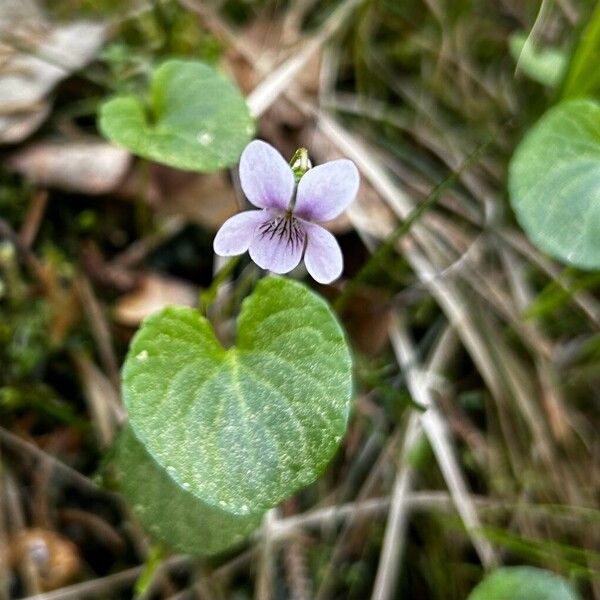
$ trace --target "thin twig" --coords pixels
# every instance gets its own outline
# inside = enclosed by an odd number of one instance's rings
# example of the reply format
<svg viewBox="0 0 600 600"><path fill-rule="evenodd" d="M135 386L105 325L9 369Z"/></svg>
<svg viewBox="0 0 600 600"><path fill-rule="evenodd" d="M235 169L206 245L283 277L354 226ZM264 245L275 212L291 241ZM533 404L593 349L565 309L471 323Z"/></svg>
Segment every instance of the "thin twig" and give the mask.
<svg viewBox="0 0 600 600"><path fill-rule="evenodd" d="M85 275L79 274L76 279L76 287L93 336L98 348L98 352L104 368L113 386L118 390L120 385L120 377L118 363L114 350L111 336L110 327L90 282Z"/></svg>
<svg viewBox="0 0 600 600"><path fill-rule="evenodd" d="M139 576L145 565L140 565L114 574L69 586L50 592L34 595L21 600L79 600L109 593L116 597L118 590L131 586ZM192 559L188 556L176 555L166 560L164 564L168 571L182 567L187 567L190 563Z"/></svg>
<svg viewBox="0 0 600 600"><path fill-rule="evenodd" d="M27 248L31 248L37 235L40 226L47 206L48 194L47 190L38 190L34 195L26 214L19 235L23 243Z"/></svg>
<svg viewBox="0 0 600 600"><path fill-rule="evenodd" d="M82 474L53 456L42 450L32 443L0 427L0 442L15 451L26 453L38 460L46 461L53 466L54 470L62 475L70 482L76 484L83 489L108 496L115 497L113 493L98 486L91 480Z"/></svg>
<svg viewBox="0 0 600 600"><path fill-rule="evenodd" d="M39 283L44 293L49 293L50 287L47 275L42 264L31 250L23 241L20 236L16 233L6 220L0 218L0 240L4 239L9 241L14 246L22 261Z"/></svg>

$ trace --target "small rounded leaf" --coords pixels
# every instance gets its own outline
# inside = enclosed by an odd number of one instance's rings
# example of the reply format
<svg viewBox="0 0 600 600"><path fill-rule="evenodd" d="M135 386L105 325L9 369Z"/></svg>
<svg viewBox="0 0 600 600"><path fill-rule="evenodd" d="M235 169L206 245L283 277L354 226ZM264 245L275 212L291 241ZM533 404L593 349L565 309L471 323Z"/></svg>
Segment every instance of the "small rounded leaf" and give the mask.
<svg viewBox="0 0 600 600"><path fill-rule="evenodd" d="M235 515L206 504L170 478L168 472L154 461L134 435L130 428L126 427L120 434L116 444L115 456L119 487L143 526L156 538L177 551L198 556L207 556L222 552L240 544L260 523L263 514Z"/></svg>
<svg viewBox="0 0 600 600"><path fill-rule="evenodd" d="M568 55L565 50L554 47L537 47L531 36L525 32L515 32L509 38L509 51L517 64L518 70L524 73L533 80L550 87L554 87L559 84L568 63Z"/></svg>
<svg viewBox="0 0 600 600"><path fill-rule="evenodd" d="M472 591L467 600L581 600L577 593L567 581L551 572L542 569L530 567L507 567L497 569L489 575Z"/></svg>
<svg viewBox="0 0 600 600"><path fill-rule="evenodd" d="M253 135L254 124L244 99L236 87L227 79L211 67L201 62L186 60L169 60L160 65L154 72L148 99L132 95L117 96L103 103L100 109L99 127L104 136L140 156L181 169L208 172L231 166L237 162L242 151Z"/></svg>
<svg viewBox="0 0 600 600"><path fill-rule="evenodd" d="M530 131L517 149L510 163L509 184L510 199L517 218L531 240L541 249L561 261L582 268L595 269L600 267L600 104L591 100L576 100L561 103L546 113Z"/></svg>
<svg viewBox="0 0 600 600"><path fill-rule="evenodd" d="M244 301L238 321L237 345L227 350L219 344L208 321L191 308L170 307L147 319L132 341L123 371L123 397L129 411L130 425L151 456L173 479L207 504L241 515L260 512L276 505L299 489L315 481L333 456L346 429L352 390L350 354L341 328L327 304L304 285L284 278L269 277L259 282L253 293Z"/></svg>

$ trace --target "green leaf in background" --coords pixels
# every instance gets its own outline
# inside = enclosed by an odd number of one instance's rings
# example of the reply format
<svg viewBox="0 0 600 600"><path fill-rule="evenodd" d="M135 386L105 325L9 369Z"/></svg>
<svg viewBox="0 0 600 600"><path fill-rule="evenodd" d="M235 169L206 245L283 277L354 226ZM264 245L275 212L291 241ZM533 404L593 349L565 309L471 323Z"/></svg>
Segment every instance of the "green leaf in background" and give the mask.
<svg viewBox="0 0 600 600"><path fill-rule="evenodd" d="M219 343L208 321L196 310L180 307L170 307L148 318L132 341L123 371L123 397L129 411L130 423L137 437L156 461L167 470L172 479L208 504L241 515L265 510L276 505L299 489L315 481L333 456L346 429L352 389L350 354L341 328L327 304L305 286L285 278L269 277L262 280L243 304L239 318L236 346L226 349Z"/></svg>
<svg viewBox="0 0 600 600"><path fill-rule="evenodd" d="M545 113L520 144L512 158L509 169L509 190L512 206L520 223L532 241L542 250L564 262L582 268L600 268L600 105L592 100L581 99L561 103Z"/></svg>
<svg viewBox="0 0 600 600"><path fill-rule="evenodd" d="M580 597L567 581L551 572L533 567L506 567L497 569L489 575L472 591L467 600L580 600Z"/></svg>
<svg viewBox="0 0 600 600"><path fill-rule="evenodd" d="M105 102L100 108L99 127L104 136L140 156L181 169L209 172L236 164L243 149L254 134L254 124L243 97L234 85L211 67L203 63L186 60L169 60L158 67L154 73L148 100L132 95L117 96Z"/></svg>
<svg viewBox="0 0 600 600"><path fill-rule="evenodd" d="M536 47L529 36L523 32L518 32L511 35L509 41L509 48L511 55L517 64L519 70L524 73L531 79L549 87L553 87L559 84L564 74L568 59L567 55L563 50L556 48L540 48Z"/></svg>
<svg viewBox="0 0 600 600"><path fill-rule="evenodd" d="M562 98L565 99L586 96L597 96L600 92L600 3L597 3L595 10L582 32L569 64L562 91Z"/></svg>
<svg viewBox="0 0 600 600"><path fill-rule="evenodd" d="M132 507L143 526L157 538L172 548L181 552L196 555L212 555L228 549L242 542L260 522L263 514L235 515L206 504L172 480L165 469L153 460L133 434L130 428L126 427L121 433L116 445L116 460L119 488Z"/></svg>

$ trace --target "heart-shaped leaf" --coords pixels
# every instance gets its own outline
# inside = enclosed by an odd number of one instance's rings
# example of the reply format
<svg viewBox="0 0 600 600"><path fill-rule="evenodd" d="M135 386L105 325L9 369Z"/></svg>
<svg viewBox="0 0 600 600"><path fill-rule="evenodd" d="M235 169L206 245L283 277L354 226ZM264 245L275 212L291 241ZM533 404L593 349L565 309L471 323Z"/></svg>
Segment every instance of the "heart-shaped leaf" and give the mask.
<svg viewBox="0 0 600 600"><path fill-rule="evenodd" d="M574 100L559 104L544 115L522 141L511 160L509 178L509 187L511 202L520 223L535 244L549 254L567 263L584 268L600 268L600 105L592 100Z"/></svg>
<svg viewBox="0 0 600 600"><path fill-rule="evenodd" d="M252 294L244 301L238 321L237 344L229 349L222 348L207 320L195 310L181 307L170 307L147 319L132 341L123 371L123 395L136 436L156 461L180 484L208 504L239 514L258 512L276 505L297 490L313 482L331 459L346 428L351 396L351 358L342 330L327 304L303 285L285 278L269 277L260 282Z"/></svg>
<svg viewBox="0 0 600 600"><path fill-rule="evenodd" d="M204 503L171 479L166 470L162 468L154 461L135 437L130 428L126 427L121 433L116 444L116 463L120 490L131 505L143 526L149 530L155 537L174 549L188 554L201 555L212 555L226 550L242 542L260 522L263 514L235 515Z"/></svg>
<svg viewBox="0 0 600 600"><path fill-rule="evenodd" d="M469 595L468 600L580 600L579 596L571 586L562 578L548 571L531 567L508 567L495 570L482 581Z"/></svg>
<svg viewBox="0 0 600 600"><path fill-rule="evenodd" d="M236 163L243 149L254 133L254 124L243 97L234 85L211 67L201 62L185 60L169 60L157 68L153 75L148 100L132 95L117 96L105 102L100 109L99 128L108 139L142 157L182 169L208 172L220 169Z"/></svg>

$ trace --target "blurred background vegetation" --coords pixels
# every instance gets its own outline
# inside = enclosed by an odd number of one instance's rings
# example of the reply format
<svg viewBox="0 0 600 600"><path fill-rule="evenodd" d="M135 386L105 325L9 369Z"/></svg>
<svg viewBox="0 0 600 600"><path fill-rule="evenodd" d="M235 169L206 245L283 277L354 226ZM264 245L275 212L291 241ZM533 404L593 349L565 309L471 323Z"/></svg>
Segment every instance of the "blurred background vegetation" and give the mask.
<svg viewBox="0 0 600 600"><path fill-rule="evenodd" d="M600 598L600 385L600 276L559 265L535 250L517 226L506 198L506 166L520 138L557 96L562 70L596 4L593 0L357 0L277 2L248 0L123 2L118 0L1 0L0 7L0 510L0 599L26 597L55 598L369 598L462 600L495 565L532 565L569 578L584 598ZM97 106L113 93L143 89L154 65L173 56L193 57L217 66L239 85L257 118L258 134L290 157L298 146L307 147L315 164L346 155L359 164L363 182L356 205L332 225L344 251L346 266L341 282L318 290L335 304L348 331L355 355L356 399L349 432L337 458L319 482L285 503L255 538L240 550L207 561L178 556L155 544L141 530L103 467L124 412L119 399L119 369L132 335L142 318L167 303L194 304L221 265L211 252L214 232L242 203L235 169L209 174L184 172L133 157L100 138L96 124ZM233 274L234 285L213 319L229 324L259 270L244 257ZM15 63L31 75L30 95L15 102L2 86ZM423 431L414 423L424 404L436 407ZM262 84L281 72L284 83L276 92ZM540 55L522 51L528 36Z"/></svg>

